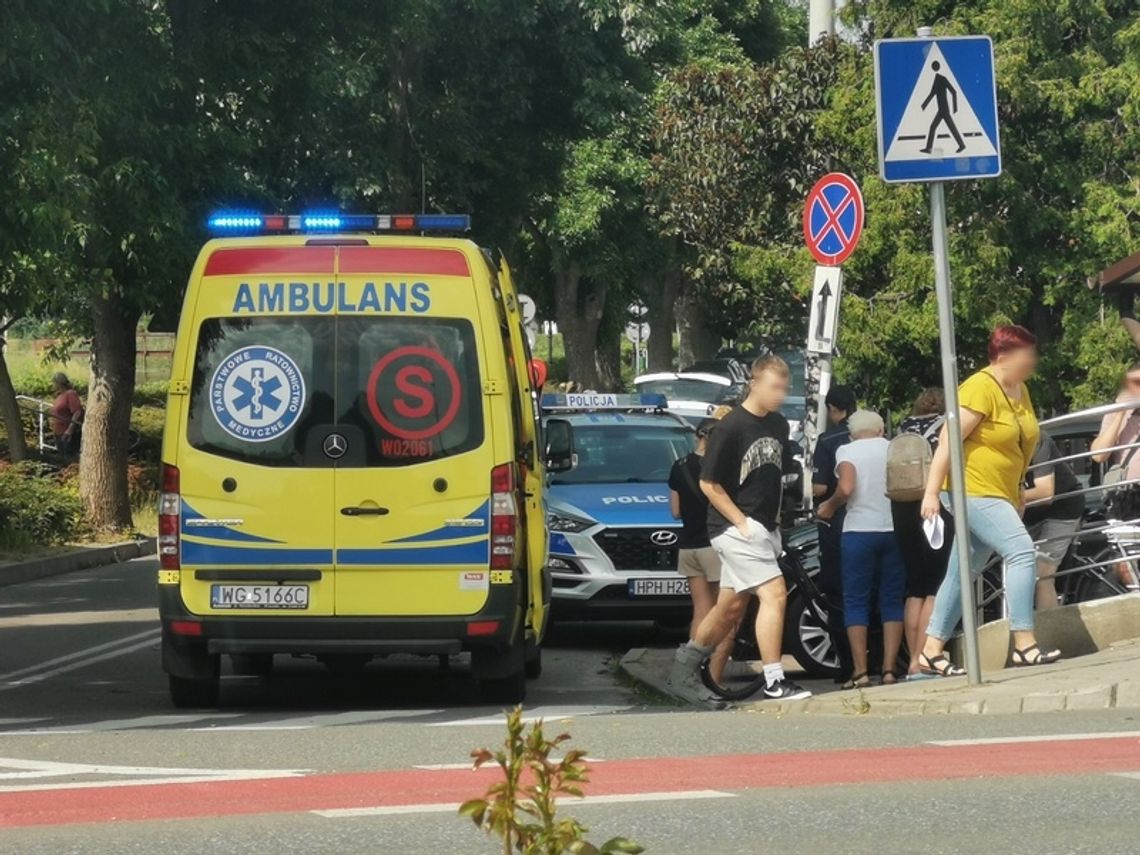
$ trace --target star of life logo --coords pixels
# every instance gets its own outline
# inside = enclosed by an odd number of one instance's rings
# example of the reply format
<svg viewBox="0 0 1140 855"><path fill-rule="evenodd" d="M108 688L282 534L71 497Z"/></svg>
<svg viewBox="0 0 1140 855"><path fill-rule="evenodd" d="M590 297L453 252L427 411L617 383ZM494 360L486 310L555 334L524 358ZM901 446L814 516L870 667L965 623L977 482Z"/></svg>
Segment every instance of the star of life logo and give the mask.
<svg viewBox="0 0 1140 855"><path fill-rule="evenodd" d="M305 401L305 383L299 367L288 355L272 347L248 346L235 351L221 361L214 373L210 386L211 409L217 422L225 432L238 439L251 442L267 442L280 436L292 428L303 410Z"/></svg>

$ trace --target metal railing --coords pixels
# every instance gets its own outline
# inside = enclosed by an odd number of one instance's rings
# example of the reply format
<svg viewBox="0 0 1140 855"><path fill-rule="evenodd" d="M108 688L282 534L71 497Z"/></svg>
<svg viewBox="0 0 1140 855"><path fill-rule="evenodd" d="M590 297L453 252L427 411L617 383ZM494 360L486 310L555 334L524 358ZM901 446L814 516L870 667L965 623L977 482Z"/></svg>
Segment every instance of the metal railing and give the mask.
<svg viewBox="0 0 1140 855"><path fill-rule="evenodd" d="M26 412L33 413L37 436L37 448L40 450L59 451L54 441L55 433L49 429L51 416L51 402L24 395L16 395L17 405Z"/></svg>
<svg viewBox="0 0 1140 855"><path fill-rule="evenodd" d="M1111 573L1100 571L1127 565L1135 583L1140 580L1140 517L1124 520L1107 517L1104 524L1087 528L1081 526L1074 534L1035 539L1034 547L1057 541L1071 541L1066 560L1051 574L1039 576L1038 580L1055 579L1088 572L1112 591L1123 594L1130 589ZM1003 616L1009 616L1005 597L1005 568L1001 567L1001 584L985 590L987 577L992 580L992 571L1001 560L996 558L990 561L978 577L975 601L979 619L983 619L985 609L1000 597ZM1140 409L1140 401L1102 405L1044 420L1039 424L1046 430L1073 422L1099 417L1116 412ZM1134 485L1140 485L1140 478L1125 477L1112 483L1098 483L1030 502L1027 507L1044 506L1063 499L1101 494ZM1108 457L1140 448L1140 436L1135 442L1065 455L1029 466L1029 471L1096 457ZM1081 543L1103 535L1106 546L1092 558L1079 553Z"/></svg>

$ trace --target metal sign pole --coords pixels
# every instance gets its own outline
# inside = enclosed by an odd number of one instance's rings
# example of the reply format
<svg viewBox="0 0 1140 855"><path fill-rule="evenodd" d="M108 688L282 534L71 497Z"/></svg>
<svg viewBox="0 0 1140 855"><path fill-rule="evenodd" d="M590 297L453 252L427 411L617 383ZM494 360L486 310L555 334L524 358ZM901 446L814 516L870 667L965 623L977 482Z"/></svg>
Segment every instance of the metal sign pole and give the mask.
<svg viewBox="0 0 1140 855"><path fill-rule="evenodd" d="M947 245L945 196L943 182L930 183L930 200L936 292L939 315L940 345L950 457L950 488L961 594L965 657L969 684L981 683L981 671L973 597L973 581L971 576L963 452L958 395L958 381L954 318Z"/></svg>

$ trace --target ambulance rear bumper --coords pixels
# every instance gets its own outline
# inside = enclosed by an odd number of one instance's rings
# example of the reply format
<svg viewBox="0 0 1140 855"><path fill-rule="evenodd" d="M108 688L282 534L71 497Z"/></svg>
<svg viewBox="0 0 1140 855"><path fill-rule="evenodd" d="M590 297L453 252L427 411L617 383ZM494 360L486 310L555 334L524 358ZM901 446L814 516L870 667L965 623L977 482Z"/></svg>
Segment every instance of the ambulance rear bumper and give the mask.
<svg viewBox="0 0 1140 855"><path fill-rule="evenodd" d="M159 586L160 615L162 619L164 647L210 654L280 653L285 654L373 654L410 653L428 655L452 655L477 648L505 650L522 637L519 582L513 585L491 585L485 606L477 614L458 616L319 616L194 615L186 609L177 586Z"/></svg>

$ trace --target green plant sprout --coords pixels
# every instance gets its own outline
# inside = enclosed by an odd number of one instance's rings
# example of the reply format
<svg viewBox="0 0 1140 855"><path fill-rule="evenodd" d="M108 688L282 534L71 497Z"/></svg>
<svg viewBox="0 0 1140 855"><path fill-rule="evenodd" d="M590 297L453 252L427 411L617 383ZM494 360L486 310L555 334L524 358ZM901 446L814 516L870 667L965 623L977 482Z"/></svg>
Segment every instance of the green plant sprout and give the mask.
<svg viewBox="0 0 1140 855"><path fill-rule="evenodd" d="M556 800L562 796L583 797L582 785L588 783L584 750L568 750L560 757L553 756L570 738L568 732L547 740L541 719L525 729L520 705L507 714L507 737L501 749L494 752L486 748L472 750L471 755L476 770L493 761L501 770L504 777L489 786L482 797L470 800L460 806L458 814L470 817L477 827L502 840L504 855L516 852L526 855L608 855L612 853L641 853L645 849L626 838L615 837L598 846L584 839L588 829L574 818L558 818Z"/></svg>

